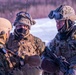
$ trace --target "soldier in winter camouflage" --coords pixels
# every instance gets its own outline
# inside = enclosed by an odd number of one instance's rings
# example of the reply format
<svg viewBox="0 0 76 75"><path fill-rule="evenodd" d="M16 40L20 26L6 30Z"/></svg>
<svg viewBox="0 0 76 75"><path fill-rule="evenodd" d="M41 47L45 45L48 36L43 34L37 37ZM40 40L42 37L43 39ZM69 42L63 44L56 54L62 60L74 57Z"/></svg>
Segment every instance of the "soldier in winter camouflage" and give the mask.
<svg viewBox="0 0 76 75"><path fill-rule="evenodd" d="M15 22L14 23L15 28L13 33L11 33L7 44L7 48L12 51L19 56L25 60L25 66L21 68L25 71L22 72L26 72L22 74L24 75L38 75L42 72L41 71L39 68L41 61L40 60L40 56L44 50L45 46L43 42L39 38L32 35L32 33L31 35L29 31L32 25L34 25L36 23L32 18L29 13L25 12L22 11L22 12L17 13ZM16 63L13 64L16 65Z"/></svg>
<svg viewBox="0 0 76 75"><path fill-rule="evenodd" d="M10 70L8 62L6 59L5 53L6 54L7 53L5 49L5 44L9 36L10 32L11 28L12 30L12 26L10 22L10 21L4 18L0 18L0 75L10 75L9 71L10 73L9 69Z"/></svg>
<svg viewBox="0 0 76 75"><path fill-rule="evenodd" d="M51 58L50 60L49 55L50 51L51 52L57 55L57 57L64 57L67 61L69 64L67 73L63 73L63 75L76 75L76 25L75 27L74 22L76 19L75 11L74 10L71 6L61 5L60 7L55 10L50 12L49 17L51 19L55 18L57 25L58 32L55 38L49 43L47 47L48 47L48 50L47 48L42 56L42 62L41 67L42 65L43 70L47 71L51 73L55 73L52 75L56 74L54 75L58 74L56 75L61 75L60 72L60 68L63 68L59 66L55 63L57 62L55 61Z"/></svg>

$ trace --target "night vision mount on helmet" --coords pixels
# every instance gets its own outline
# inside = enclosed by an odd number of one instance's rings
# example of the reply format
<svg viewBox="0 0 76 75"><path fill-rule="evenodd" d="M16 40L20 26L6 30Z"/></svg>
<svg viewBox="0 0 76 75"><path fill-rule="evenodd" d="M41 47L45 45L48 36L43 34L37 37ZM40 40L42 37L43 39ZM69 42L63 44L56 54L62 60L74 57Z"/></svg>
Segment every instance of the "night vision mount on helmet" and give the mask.
<svg viewBox="0 0 76 75"><path fill-rule="evenodd" d="M62 5L55 10L51 11L49 15L47 16L51 19L55 18L57 20L64 20L69 19L73 21L75 21L76 19L76 17L74 9L70 6L64 5Z"/></svg>

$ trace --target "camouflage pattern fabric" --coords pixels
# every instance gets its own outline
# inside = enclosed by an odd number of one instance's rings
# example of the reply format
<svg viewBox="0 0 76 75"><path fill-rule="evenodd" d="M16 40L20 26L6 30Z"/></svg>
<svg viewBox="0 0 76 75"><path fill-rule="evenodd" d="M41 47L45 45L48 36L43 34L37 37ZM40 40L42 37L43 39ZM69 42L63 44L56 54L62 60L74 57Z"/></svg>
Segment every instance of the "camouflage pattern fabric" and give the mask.
<svg viewBox="0 0 76 75"><path fill-rule="evenodd" d="M4 54L0 52L0 75L10 75L8 73L9 67L7 66L9 66L5 56L4 55Z"/></svg>
<svg viewBox="0 0 76 75"><path fill-rule="evenodd" d="M9 34L10 30L11 32L12 27L11 22L7 19L0 17L0 75L10 75L11 73L11 71L9 67L9 64L6 57L7 51L5 49L5 44L8 38Z"/></svg>
<svg viewBox="0 0 76 75"><path fill-rule="evenodd" d="M45 46L44 43L41 41L42 40L36 37L31 34L29 34L27 37L23 38L22 40L15 39L15 35L13 34L11 34L9 39L7 43L7 48L12 51L19 56L26 59L25 60L27 60L27 56L30 56L30 57L34 55L37 55L40 56L41 54L44 51ZM39 73L41 73L41 70L40 69L37 69L36 65L35 67L33 67L34 69L31 69L32 67L30 66L31 67L30 70L26 71L26 69L24 69L25 71L24 72L28 72L29 74L26 74L26 75L34 75L32 73L34 73L33 71L37 71L35 72L35 75L38 75ZM12 62L13 63L13 65L17 65L15 63L18 62L18 59L14 58L11 54L11 57L13 57L14 59L13 60L14 60L14 62ZM29 63L27 63L28 65ZM16 73L16 71L14 71ZM36 73L38 71L38 73ZM26 61L25 61L26 64ZM27 71L30 71L30 72ZM35 69L35 70L34 70ZM23 70L22 70L23 71ZM31 72L31 73L30 73Z"/></svg>
<svg viewBox="0 0 76 75"><path fill-rule="evenodd" d="M30 14L26 12L22 12L24 11L17 13L16 15L16 19L14 23L14 26L16 26L20 24L28 25L30 28L30 26L35 24L36 23L35 20L33 20Z"/></svg>
<svg viewBox="0 0 76 75"><path fill-rule="evenodd" d="M73 70L70 70L69 74L71 72L75 73L76 72L75 68L76 70L76 26L74 26L71 32L69 32L67 37L66 36L61 38L60 34L58 33L54 39L48 44L48 48L58 56L62 56L66 58L66 59L70 64L70 69L71 69ZM48 57L46 55L46 51L44 57ZM72 74L70 75L74 75L76 74ZM65 39L63 39L64 37ZM75 69L73 69L73 68L74 68ZM59 75L59 74L58 73L58 75ZM66 38L65 38L65 37L66 37Z"/></svg>
<svg viewBox="0 0 76 75"><path fill-rule="evenodd" d="M65 40L61 40L60 35L59 33L56 35L56 37L54 38L54 40L52 40L52 42L49 44L49 47L50 49L53 50L54 53L57 54L57 56L62 56L65 57L70 62L76 61L75 59L73 59L73 57L75 57L76 56L76 37L75 36L76 36L76 27L74 27L74 29L72 31L70 36L67 36L67 38ZM72 59L71 58L72 58ZM71 60L70 59L71 59ZM72 61L71 60L72 60Z"/></svg>
<svg viewBox="0 0 76 75"><path fill-rule="evenodd" d="M21 40L20 41L15 39L15 35L11 34L11 35L7 44L7 48L11 50L17 54L22 57L22 56L29 55L27 56L36 55L41 55L41 54L44 50L45 47L43 42L41 41L42 40L36 37L31 34L30 34L25 38L24 38Z"/></svg>

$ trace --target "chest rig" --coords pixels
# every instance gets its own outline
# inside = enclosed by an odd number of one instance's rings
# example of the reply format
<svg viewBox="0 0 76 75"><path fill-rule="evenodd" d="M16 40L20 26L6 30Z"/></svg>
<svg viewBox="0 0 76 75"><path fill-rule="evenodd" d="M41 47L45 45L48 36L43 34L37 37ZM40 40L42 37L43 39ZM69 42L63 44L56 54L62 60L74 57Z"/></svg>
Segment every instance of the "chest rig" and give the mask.
<svg viewBox="0 0 76 75"><path fill-rule="evenodd" d="M61 55L65 57L67 59L71 58L75 56L76 56L76 30L75 30L71 32L71 35L67 37L68 38L64 40L60 40L60 36L58 34L55 40L55 44L56 48L55 52L57 55Z"/></svg>
<svg viewBox="0 0 76 75"><path fill-rule="evenodd" d="M28 56L39 54L39 53L36 46L36 42L37 38L33 37L35 36L29 35L28 38L25 38L19 41L20 40L16 40L13 38L12 37L8 43L10 43L8 45L9 49L13 51L15 53L21 57L26 55L30 55Z"/></svg>

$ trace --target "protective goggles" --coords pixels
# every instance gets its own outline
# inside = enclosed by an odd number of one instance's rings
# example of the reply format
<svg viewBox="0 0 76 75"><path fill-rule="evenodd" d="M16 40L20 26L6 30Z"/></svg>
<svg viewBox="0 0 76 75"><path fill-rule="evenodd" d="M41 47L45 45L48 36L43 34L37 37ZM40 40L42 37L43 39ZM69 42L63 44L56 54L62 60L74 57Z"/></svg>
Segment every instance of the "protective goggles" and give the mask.
<svg viewBox="0 0 76 75"><path fill-rule="evenodd" d="M29 13L25 12L21 11L23 12L16 13L18 14L15 16L18 16L16 17L21 16L25 18L28 17L26 18L31 19L31 17Z"/></svg>
<svg viewBox="0 0 76 75"><path fill-rule="evenodd" d="M51 19L56 18L54 19L59 20L63 18L63 15L56 11L51 11L49 15L47 16Z"/></svg>
<svg viewBox="0 0 76 75"><path fill-rule="evenodd" d="M51 19L55 18L56 20L60 20L64 17L63 16L61 12L63 7L63 5L62 5L55 10L51 11L49 15L47 16Z"/></svg>

